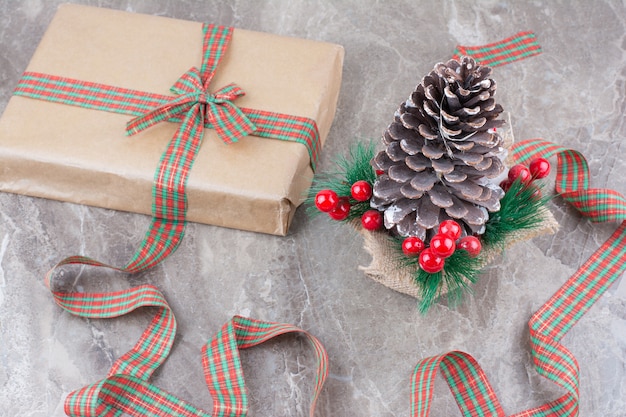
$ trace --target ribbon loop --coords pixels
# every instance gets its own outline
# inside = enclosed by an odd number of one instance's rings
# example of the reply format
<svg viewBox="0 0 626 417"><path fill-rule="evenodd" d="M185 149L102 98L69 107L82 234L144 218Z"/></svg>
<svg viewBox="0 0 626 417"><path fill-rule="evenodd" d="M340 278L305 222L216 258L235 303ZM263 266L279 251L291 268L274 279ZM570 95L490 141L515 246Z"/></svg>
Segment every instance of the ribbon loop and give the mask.
<svg viewBox="0 0 626 417"><path fill-rule="evenodd" d="M224 87L223 87L217 91L211 96L214 103L226 103L230 101L232 102L239 97L245 95L245 91L235 84L231 83Z"/></svg>
<svg viewBox="0 0 626 417"><path fill-rule="evenodd" d="M115 415L107 404L100 401L99 397L109 377L116 375L122 375L141 381L147 381L153 373L166 359L172 347L176 330L176 321L174 315L161 292L155 286L147 284L125 290L106 293L79 293L58 291L54 289L53 277L50 272L46 277L45 283L51 290L57 304L72 315L88 318L111 318L123 316L143 307L154 307L158 309L141 337L131 349L116 360L110 370L107 378L70 393L66 398L64 407L67 415L75 417L91 417ZM105 266L104 264L84 258L76 257L64 260L64 264L90 264L96 266Z"/></svg>
<svg viewBox="0 0 626 417"><path fill-rule="evenodd" d="M197 67L192 67L180 77L170 89L171 93L177 95L182 95L188 93L204 92L206 89L203 84L201 76L199 71Z"/></svg>
<svg viewBox="0 0 626 417"><path fill-rule="evenodd" d="M326 350L317 338L309 333L293 325L256 320L235 315L232 320L225 324L212 340L203 346L203 366L207 385L214 403L214 415L224 417L246 417L248 410L248 400L239 350L253 347L265 342L277 336L290 333L300 334L307 338L314 350L317 362L315 386L309 410L310 417L314 416L316 403L328 373L328 356Z"/></svg>
<svg viewBox="0 0 626 417"><path fill-rule="evenodd" d="M183 116L195 110L195 105L200 104L207 120L214 127L219 138L227 144L236 142L241 138L250 134L255 131L256 127L245 114L242 110L237 107L232 101L246 94L243 89L232 83L219 89L213 94L207 93L200 72L197 67L193 67L182 75L169 90L176 96L164 103L152 108L145 113L130 120L127 124L126 131L127 135L133 135L157 124L177 116Z"/></svg>

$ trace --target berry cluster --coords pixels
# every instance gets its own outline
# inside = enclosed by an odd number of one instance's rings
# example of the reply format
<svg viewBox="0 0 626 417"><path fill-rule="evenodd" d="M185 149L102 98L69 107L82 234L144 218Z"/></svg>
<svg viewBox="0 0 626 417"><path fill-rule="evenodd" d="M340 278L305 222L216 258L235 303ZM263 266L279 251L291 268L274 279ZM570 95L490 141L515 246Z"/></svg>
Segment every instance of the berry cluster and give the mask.
<svg viewBox="0 0 626 417"><path fill-rule="evenodd" d="M477 256L481 250L480 240L474 236L466 236L461 239L461 227L455 220L446 220L439 225L438 233L433 236L428 248L420 238L412 236L405 238L402 244L402 250L405 255L410 257L419 256L419 266L428 273L435 273L443 270L445 259L452 255L457 248L465 250L473 257ZM315 197L315 204L318 210L327 213L332 219L340 221L345 219L349 216L351 207L350 197L358 203L368 201L372 195L372 187L369 182L361 180L351 184L351 197L339 196L334 190L326 189L319 191ZM367 230L373 231L381 229L383 225L383 217L381 212L373 208L364 212L361 217L361 225Z"/></svg>
<svg viewBox="0 0 626 417"><path fill-rule="evenodd" d="M522 164L518 164L511 167L508 173L508 178L501 182L500 187L507 192L515 180L519 180L524 185L528 186L535 180L544 178L548 176L551 170L551 166L548 160L544 158L537 158L532 161L528 167ZM539 189L535 192L539 194Z"/></svg>
<svg viewBox="0 0 626 417"><path fill-rule="evenodd" d="M419 256L418 262L421 269L429 273L435 273L441 271L445 264L445 259L449 257L454 253L456 249L466 250L471 257L477 257L481 250L481 244L479 239L474 236L466 236L461 238L461 227L455 220L445 220L439 226L438 233L434 235L430 241L430 246L426 247L425 243L418 237L412 236L405 238L402 244L402 250L405 255L410 256Z"/></svg>
<svg viewBox="0 0 626 417"><path fill-rule="evenodd" d="M340 221L344 220L349 216L351 207L350 198L354 199L358 203L368 201L372 195L372 186L368 181L360 180L353 183L351 187L351 197L340 196L334 191L329 189L325 189L318 192L315 197L315 204L319 211L326 212L332 219ZM372 209L365 212L361 217L361 223L364 228L368 230L377 230L381 228L383 224L382 214L377 210Z"/></svg>
<svg viewBox="0 0 626 417"><path fill-rule="evenodd" d="M428 245L420 238L413 236L406 237L402 243L402 252L409 257L418 257L419 266L425 272L433 274L443 270L446 258L450 257L457 249L465 250L471 257L476 257L481 253L482 245L478 237L470 235L462 237L462 228L455 220L446 220L440 224L437 232L431 239ZM332 219L340 221L349 218L352 203L356 204L369 201L372 196L372 184L362 179L353 183L350 189L350 196L340 196L334 191L330 189L325 189L318 192L315 197L315 205L321 211L327 213ZM506 192L515 181L519 180L525 187L530 187L535 179L541 179L547 177L551 169L549 161L543 158L537 158L527 166L519 164L510 168L507 178L500 185ZM364 212L361 216L362 227L371 231L380 230L383 226L383 214L374 208ZM535 193L539 193L538 187Z"/></svg>

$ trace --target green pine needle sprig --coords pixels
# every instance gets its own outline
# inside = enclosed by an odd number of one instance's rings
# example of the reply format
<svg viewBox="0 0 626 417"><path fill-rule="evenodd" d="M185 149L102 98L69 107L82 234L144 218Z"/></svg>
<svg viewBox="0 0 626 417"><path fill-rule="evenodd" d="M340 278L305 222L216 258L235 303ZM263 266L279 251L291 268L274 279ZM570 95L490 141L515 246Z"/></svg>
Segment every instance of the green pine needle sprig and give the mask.
<svg viewBox="0 0 626 417"><path fill-rule="evenodd" d="M520 231L530 230L539 226L543 221L542 213L551 197L545 194L542 186L535 181L529 185L523 183L518 179L512 183L510 188L500 202L501 207L499 211L491 214L486 226L485 232L481 237L484 246L503 248L506 241L514 234Z"/></svg>
<svg viewBox="0 0 626 417"><path fill-rule="evenodd" d="M349 197L351 206L350 212L348 216L344 221L349 221L360 218L364 212L370 209L369 201L361 202L354 200L351 196L351 187L354 182L361 180L368 181L372 187L376 179L376 174L371 165L371 161L376 153L376 146L373 141L365 142L359 141L351 147L347 156L341 155L334 161L335 169L326 173L316 174L309 192L308 196L305 201L308 213L315 215L321 213L315 206L315 197L318 192L322 190L329 189L335 191L339 197Z"/></svg>

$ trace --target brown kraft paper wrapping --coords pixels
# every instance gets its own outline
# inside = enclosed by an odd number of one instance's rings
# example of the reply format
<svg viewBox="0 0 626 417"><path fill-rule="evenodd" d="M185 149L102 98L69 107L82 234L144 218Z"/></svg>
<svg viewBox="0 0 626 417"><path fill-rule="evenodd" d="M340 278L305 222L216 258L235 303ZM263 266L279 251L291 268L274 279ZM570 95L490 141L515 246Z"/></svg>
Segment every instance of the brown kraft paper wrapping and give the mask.
<svg viewBox="0 0 626 417"><path fill-rule="evenodd" d="M0 190L33 196L151 215L153 178L160 157L179 125L165 122L133 136L125 136L125 126L132 116L12 96L0 121ZM75 5L61 5L26 70L166 95L179 77L193 66L199 67L202 59L202 23ZM302 203L313 176L307 148L299 143L248 136L233 144L225 145L211 129L206 129L203 142L188 179L187 188L188 205L187 218L191 221L285 236L296 207ZM238 106L310 118L316 121L322 145L326 139L334 116L341 80L343 48L339 45L235 29L229 48L217 69L211 85L212 92L234 81L247 93L233 102Z"/></svg>

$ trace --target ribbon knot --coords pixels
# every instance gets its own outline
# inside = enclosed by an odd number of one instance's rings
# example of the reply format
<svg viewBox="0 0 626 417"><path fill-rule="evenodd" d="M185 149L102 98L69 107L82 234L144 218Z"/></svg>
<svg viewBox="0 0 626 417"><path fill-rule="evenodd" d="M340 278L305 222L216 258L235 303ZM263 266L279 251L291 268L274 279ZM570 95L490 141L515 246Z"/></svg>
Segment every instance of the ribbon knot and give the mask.
<svg viewBox="0 0 626 417"><path fill-rule="evenodd" d="M197 68L193 67L181 76L171 88L170 90L175 96L165 103L155 107L144 114L134 118L127 123L126 131L128 135L134 135L158 123L183 116L184 120L180 129L186 129L186 120L201 118L201 124L214 129L220 139L226 143L232 143L256 130L255 126L239 107L232 102L239 97L245 95L244 91L235 84L231 83L213 93L208 93L208 85L202 81L202 76Z"/></svg>

